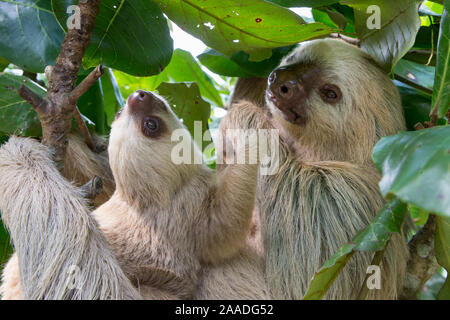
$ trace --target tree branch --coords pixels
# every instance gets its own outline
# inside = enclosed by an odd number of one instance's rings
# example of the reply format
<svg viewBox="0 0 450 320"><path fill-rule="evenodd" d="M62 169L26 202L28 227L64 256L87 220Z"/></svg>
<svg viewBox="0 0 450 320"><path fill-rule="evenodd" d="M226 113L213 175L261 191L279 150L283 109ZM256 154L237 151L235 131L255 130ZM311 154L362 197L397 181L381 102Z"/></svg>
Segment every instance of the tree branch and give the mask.
<svg viewBox="0 0 450 320"><path fill-rule="evenodd" d="M48 78L48 88L45 102L40 101L30 91L23 86L19 89L19 94L33 106L37 112L41 123L43 132L42 143L53 150L53 158L59 170L62 170L68 141L67 135L71 128L71 121L74 115L76 108L76 103L79 98L103 73L100 65L76 88L77 75L82 63L82 59L85 52L89 45L91 35L99 8L100 0L79 0L78 6L80 9L80 29L69 29L66 34L62 44L60 53L56 60L54 67L46 67L45 72Z"/></svg>
<svg viewBox="0 0 450 320"><path fill-rule="evenodd" d="M427 280L440 268L435 258L434 251L434 237L436 226L436 219L434 215L430 214L426 223L422 229L412 238L408 244L410 255L407 267L407 270L403 290L400 296L401 299L417 299L417 295L424 285Z"/></svg>

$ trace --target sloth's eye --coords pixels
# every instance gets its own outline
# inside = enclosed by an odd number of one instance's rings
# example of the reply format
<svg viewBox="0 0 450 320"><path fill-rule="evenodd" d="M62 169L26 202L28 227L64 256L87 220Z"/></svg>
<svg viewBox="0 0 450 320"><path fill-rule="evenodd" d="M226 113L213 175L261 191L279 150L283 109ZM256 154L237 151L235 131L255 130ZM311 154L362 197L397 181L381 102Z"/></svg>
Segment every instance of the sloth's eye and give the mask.
<svg viewBox="0 0 450 320"><path fill-rule="evenodd" d="M147 136L154 136L160 129L160 122L158 118L154 117L145 117L143 121L143 125L142 129L143 133Z"/></svg>
<svg viewBox="0 0 450 320"><path fill-rule="evenodd" d="M342 94L340 90L337 86L330 84L326 84L320 88L320 95L322 99L323 100L328 103L334 103L338 102L341 98Z"/></svg>

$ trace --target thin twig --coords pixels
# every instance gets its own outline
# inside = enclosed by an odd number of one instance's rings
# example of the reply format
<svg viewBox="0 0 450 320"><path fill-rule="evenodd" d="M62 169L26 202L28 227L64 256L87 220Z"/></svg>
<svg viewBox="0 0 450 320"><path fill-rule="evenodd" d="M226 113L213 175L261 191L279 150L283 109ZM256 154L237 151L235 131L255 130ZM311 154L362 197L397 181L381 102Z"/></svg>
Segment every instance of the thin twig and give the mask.
<svg viewBox="0 0 450 320"><path fill-rule="evenodd" d="M81 114L77 106L74 113L74 116L77 122L78 126L79 127L87 145L93 152L96 152L96 149L95 144L89 131L85 123L82 118Z"/></svg>
<svg viewBox="0 0 450 320"><path fill-rule="evenodd" d="M360 39L356 38L354 38L344 35L340 33L331 33L329 36L332 38L342 39L344 41L350 44L355 45L359 47L360 45Z"/></svg>
<svg viewBox="0 0 450 320"><path fill-rule="evenodd" d="M91 71L89 75L83 79L83 81L76 87L75 87L69 95L69 99L70 103L76 103L81 96L87 91L88 91L91 86L103 75L104 71L102 65L98 65L93 71Z"/></svg>
<svg viewBox="0 0 450 320"><path fill-rule="evenodd" d="M40 111L45 112L47 102L46 101L46 100L41 97L23 84L21 84L18 90L18 94L25 100L37 111L38 110L42 110Z"/></svg>

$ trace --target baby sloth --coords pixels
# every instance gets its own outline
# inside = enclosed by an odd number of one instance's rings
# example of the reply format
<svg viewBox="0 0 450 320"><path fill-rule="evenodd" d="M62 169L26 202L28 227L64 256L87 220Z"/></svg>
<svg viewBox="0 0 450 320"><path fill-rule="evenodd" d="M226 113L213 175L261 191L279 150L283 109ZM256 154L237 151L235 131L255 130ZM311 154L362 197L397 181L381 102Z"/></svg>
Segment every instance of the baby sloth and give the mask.
<svg viewBox="0 0 450 320"><path fill-rule="evenodd" d="M358 48L338 40L322 39L303 43L284 59L279 67L270 74L265 92L266 104L261 104L259 95L248 88L251 84L247 81L239 82L246 88L236 88L231 101L247 99L262 107L257 107L249 103L235 104L222 125L229 128L274 128L280 131L280 166L276 175L259 176L256 209L261 226L262 249L265 253L265 270L272 297L276 299L302 299L315 272L344 244L349 242L362 229L368 225L385 202L378 189L379 174L372 163L371 154L374 145L382 137L406 129L399 94L391 80ZM405 237L393 234L381 265L381 289L370 290L368 298L395 299L400 294L408 256ZM355 299L360 290L373 254L360 252L355 254L326 295L326 299ZM257 81L255 91L261 87Z"/></svg>
<svg viewBox="0 0 450 320"><path fill-rule="evenodd" d="M120 264L132 282L141 289L141 294L159 298L267 298L261 265L251 253L242 251L245 238L249 231L256 187L257 165L229 165L220 169L216 174L203 164L175 164L171 158L173 146L177 143L171 140L172 132L182 130L187 133L182 136L190 138L189 144L194 152L200 152L190 135L163 99L149 92L137 91L128 98L126 107L118 113L112 127L109 146L110 163L116 185L116 190L110 200L93 212L98 223Z"/></svg>
<svg viewBox="0 0 450 320"><path fill-rule="evenodd" d="M144 299L264 299L269 297L263 273L263 266L257 256L245 247L245 240L250 228L258 168L256 164L222 166L216 173L203 164L175 164L172 160L172 149L178 142L171 140L172 134L176 129L184 132L184 138L195 153L201 153L188 132L163 99L155 94L139 90L129 97L126 105L117 115L112 127L108 149L110 164L116 185L116 189L111 198L92 213L120 267ZM6 298L23 298L20 286L18 260L14 255L5 269L1 291Z"/></svg>

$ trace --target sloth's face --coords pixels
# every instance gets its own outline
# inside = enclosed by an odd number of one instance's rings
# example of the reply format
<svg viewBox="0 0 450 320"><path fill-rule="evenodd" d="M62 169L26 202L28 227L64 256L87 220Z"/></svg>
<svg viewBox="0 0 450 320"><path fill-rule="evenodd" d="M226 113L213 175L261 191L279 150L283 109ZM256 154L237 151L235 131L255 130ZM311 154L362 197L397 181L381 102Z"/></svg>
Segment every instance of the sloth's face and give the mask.
<svg viewBox="0 0 450 320"><path fill-rule="evenodd" d="M173 143L171 139L172 132L177 129L182 129L183 125L173 112L163 98L156 94L142 90L138 90L128 97L127 102L123 109L118 112L111 128L109 148L110 161L117 161L122 158L132 157L141 161L147 166L151 165L158 166L170 160L170 155ZM140 165L145 165L136 163L136 168Z"/></svg>

